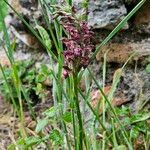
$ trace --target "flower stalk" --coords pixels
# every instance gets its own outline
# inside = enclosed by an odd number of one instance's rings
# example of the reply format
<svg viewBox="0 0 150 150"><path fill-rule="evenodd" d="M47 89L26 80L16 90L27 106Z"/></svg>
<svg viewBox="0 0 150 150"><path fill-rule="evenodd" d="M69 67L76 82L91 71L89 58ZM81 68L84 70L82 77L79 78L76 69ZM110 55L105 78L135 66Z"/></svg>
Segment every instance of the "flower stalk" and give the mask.
<svg viewBox="0 0 150 150"><path fill-rule="evenodd" d="M73 97L74 103L74 107L72 111L74 118L73 127L75 130L75 124L77 125L76 130L77 128L78 132L74 130L74 140L76 149L83 149L83 145L84 146L86 147L87 143L86 141L84 129L83 124L82 116L80 108L80 101L78 96L79 92L78 89L79 85L78 80L78 73L82 70L80 69L84 69L88 66L90 59L91 53L94 48L94 46L92 43L93 33L90 29L88 25L87 21L81 20L77 15L76 8L72 7L70 12L65 12L62 10L58 11L58 16L60 16L61 23L67 34L67 37L64 37L62 40L64 44L65 48L63 52L64 59L63 74L64 78L68 78L70 76L74 77L73 78L73 87L74 99ZM77 123L75 122L77 119Z"/></svg>
<svg viewBox="0 0 150 150"><path fill-rule="evenodd" d="M79 138L79 145L78 143L79 149L83 149L83 145L84 133L83 124L82 117L79 104L78 93L78 76L77 72L74 72L73 74L74 88L74 95L75 107L78 120L79 130L79 136L78 134Z"/></svg>

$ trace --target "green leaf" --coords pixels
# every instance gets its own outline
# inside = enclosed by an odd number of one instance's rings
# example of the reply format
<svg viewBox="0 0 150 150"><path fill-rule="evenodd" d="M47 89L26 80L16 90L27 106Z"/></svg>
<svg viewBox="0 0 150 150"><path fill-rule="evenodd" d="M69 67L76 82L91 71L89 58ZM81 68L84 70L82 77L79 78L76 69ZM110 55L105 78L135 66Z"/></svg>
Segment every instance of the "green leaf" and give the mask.
<svg viewBox="0 0 150 150"><path fill-rule="evenodd" d="M126 116L123 120L123 123L127 125L128 123L128 126L131 122L131 119L130 118Z"/></svg>
<svg viewBox="0 0 150 150"><path fill-rule="evenodd" d="M51 41L47 32L42 26L37 25L36 28L37 28L39 32L41 37L48 49L49 50L51 50L51 45L52 47L51 42Z"/></svg>
<svg viewBox="0 0 150 150"><path fill-rule="evenodd" d="M45 119L40 120L39 119L35 130L37 133L43 130L44 128L49 122L48 118L43 118Z"/></svg>
<svg viewBox="0 0 150 150"><path fill-rule="evenodd" d="M50 139L57 145L61 144L63 139L62 138L62 137L59 131L57 130L53 130L50 134Z"/></svg>
<svg viewBox="0 0 150 150"><path fill-rule="evenodd" d="M139 133L138 128L136 126L132 128L130 132L130 134L131 138L136 139L138 137Z"/></svg>
<svg viewBox="0 0 150 150"><path fill-rule="evenodd" d="M18 148L22 150L26 150L25 145L25 139L22 138L20 139L17 141L16 141L16 145L15 144L10 144L7 149L8 150L16 150L16 146L17 145Z"/></svg>
<svg viewBox="0 0 150 150"><path fill-rule="evenodd" d="M5 17L8 11L8 10L7 6L5 2L1 0L0 4L0 8L3 16ZM2 24L1 19L3 18L0 18L0 30L2 30Z"/></svg>
<svg viewBox="0 0 150 150"><path fill-rule="evenodd" d="M145 59L147 60L146 61L150 62L150 57L149 57Z"/></svg>
<svg viewBox="0 0 150 150"><path fill-rule="evenodd" d="M36 78L36 82L44 82L46 79L47 78L43 75L45 74L38 74Z"/></svg>
<svg viewBox="0 0 150 150"><path fill-rule="evenodd" d="M38 137L28 137L25 141L26 144L26 148L30 147L34 145L35 145L41 141L42 140Z"/></svg>
<svg viewBox="0 0 150 150"><path fill-rule="evenodd" d="M149 73L150 73L150 65L149 63L146 67L146 72Z"/></svg>
<svg viewBox="0 0 150 150"><path fill-rule="evenodd" d="M141 122L146 120L150 118L150 113L146 113L144 114L138 114L137 116L133 116L131 119L132 124L135 123Z"/></svg>
<svg viewBox="0 0 150 150"><path fill-rule="evenodd" d="M22 150L26 150L25 145L25 139L22 138L18 140L17 143L18 148Z"/></svg>
<svg viewBox="0 0 150 150"><path fill-rule="evenodd" d="M126 116L130 115L130 109L127 107L123 106L120 108L116 107L115 110L117 114L117 115L122 116Z"/></svg>
<svg viewBox="0 0 150 150"><path fill-rule="evenodd" d="M48 117L51 118L55 117L57 112L59 112L60 108L61 110L62 104L60 103L56 106L54 106L44 112L43 114Z"/></svg>
<svg viewBox="0 0 150 150"><path fill-rule="evenodd" d="M54 107L49 108L51 109L46 110L43 114L48 117L52 118L56 115L56 111Z"/></svg>
<svg viewBox="0 0 150 150"><path fill-rule="evenodd" d="M124 145L120 145L116 147L111 150L127 150L126 146Z"/></svg>
<svg viewBox="0 0 150 150"><path fill-rule="evenodd" d="M72 122L72 113L70 112L65 112L62 117L62 118L64 121L69 123Z"/></svg>
<svg viewBox="0 0 150 150"><path fill-rule="evenodd" d="M35 89L37 95L38 94L42 91L42 84L40 83L38 83Z"/></svg>
<svg viewBox="0 0 150 150"><path fill-rule="evenodd" d="M42 62L41 66L41 70L43 74L49 75L50 71L48 67L44 64Z"/></svg>
<svg viewBox="0 0 150 150"><path fill-rule="evenodd" d="M137 122L139 123L135 124L138 131L140 132L147 133L145 132L150 131L150 129L149 124L145 121L141 122Z"/></svg>
<svg viewBox="0 0 150 150"><path fill-rule="evenodd" d="M15 144L10 144L7 149L8 150L15 150L16 148Z"/></svg>
<svg viewBox="0 0 150 150"><path fill-rule="evenodd" d="M112 101L114 94L116 90L118 83L119 85L120 79L121 77L123 72L122 68L120 68L116 70L113 77L113 81L110 92L109 91L108 98L111 102Z"/></svg>

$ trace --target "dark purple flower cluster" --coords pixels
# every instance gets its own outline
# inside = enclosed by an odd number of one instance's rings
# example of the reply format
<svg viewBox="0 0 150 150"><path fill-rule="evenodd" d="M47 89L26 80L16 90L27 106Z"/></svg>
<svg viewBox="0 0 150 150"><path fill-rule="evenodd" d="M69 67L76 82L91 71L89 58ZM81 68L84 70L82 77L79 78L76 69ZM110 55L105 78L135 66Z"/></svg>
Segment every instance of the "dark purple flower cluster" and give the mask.
<svg viewBox="0 0 150 150"><path fill-rule="evenodd" d="M91 32L86 21L79 21L73 18L73 17L65 16L67 17L63 17L62 22L63 27L64 27L68 34L68 36L67 38L63 38L63 43L65 44L66 48L64 52L63 52L65 64L64 66L64 70L63 74L65 78L68 77L71 72L76 71L80 71L81 67L86 68L88 65L89 64L91 51L93 50L94 46L95 45L91 44L91 40L93 36L93 32ZM66 21L63 21L64 20Z"/></svg>

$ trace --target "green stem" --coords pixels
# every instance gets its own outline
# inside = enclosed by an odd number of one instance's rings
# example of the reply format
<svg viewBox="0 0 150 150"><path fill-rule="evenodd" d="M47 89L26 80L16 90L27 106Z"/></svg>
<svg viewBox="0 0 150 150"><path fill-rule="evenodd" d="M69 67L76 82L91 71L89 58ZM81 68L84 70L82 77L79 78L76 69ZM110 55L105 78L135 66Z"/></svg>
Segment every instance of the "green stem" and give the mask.
<svg viewBox="0 0 150 150"><path fill-rule="evenodd" d="M77 72L73 73L74 87L74 98L76 107L76 111L78 119L79 131L79 149L83 149L83 137L84 139L83 125L81 113L79 104L78 93L78 82L77 73L75 73Z"/></svg>
<svg viewBox="0 0 150 150"><path fill-rule="evenodd" d="M10 97L16 112L17 112L18 116L20 115L16 102L14 98L12 90L8 82L6 75L2 66L0 62L0 69L2 73L4 79L7 87L8 88Z"/></svg>
<svg viewBox="0 0 150 150"><path fill-rule="evenodd" d="M75 117L75 113L73 109L72 110L72 114L73 120L72 118L73 130L74 138L75 150L77 150L78 149L77 144L77 138L76 134L77 134L76 128Z"/></svg>
<svg viewBox="0 0 150 150"><path fill-rule="evenodd" d="M69 79L65 81L67 81L67 86L68 84L66 91L63 91L63 94L68 102L69 102L71 110L72 116L72 120L73 130L74 144L74 149L77 150L78 149L77 144L78 143L77 140L78 140L77 135L77 131L75 117L75 108L74 110L75 106L74 107L75 103L74 105L73 95L74 93L72 89L73 89L73 80L72 76L68 78ZM66 94L67 92L69 96L69 99L68 96Z"/></svg>

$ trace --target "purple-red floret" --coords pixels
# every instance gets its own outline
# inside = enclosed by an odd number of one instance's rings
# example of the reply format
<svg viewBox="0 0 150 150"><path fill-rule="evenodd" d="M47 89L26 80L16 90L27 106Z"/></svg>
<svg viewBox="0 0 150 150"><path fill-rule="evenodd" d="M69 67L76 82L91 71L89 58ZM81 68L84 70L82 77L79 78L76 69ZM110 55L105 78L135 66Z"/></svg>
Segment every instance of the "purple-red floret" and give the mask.
<svg viewBox="0 0 150 150"><path fill-rule="evenodd" d="M64 69L63 71L63 75L66 79L69 75L69 74L68 70Z"/></svg>
<svg viewBox="0 0 150 150"><path fill-rule="evenodd" d="M70 72L74 70L75 69L79 71L80 71L81 68L86 68L88 65L90 60L90 56L94 46L91 42L91 41L93 37L93 32L91 32L87 22L85 21L77 21L74 19L68 19L68 15L65 20L64 22L65 15L62 20L62 24L64 28L67 32L68 33L68 37L67 38L63 38L63 43L64 43L66 48L63 53L64 57L64 66L66 66L69 68L64 68L63 74L65 78L69 76Z"/></svg>

